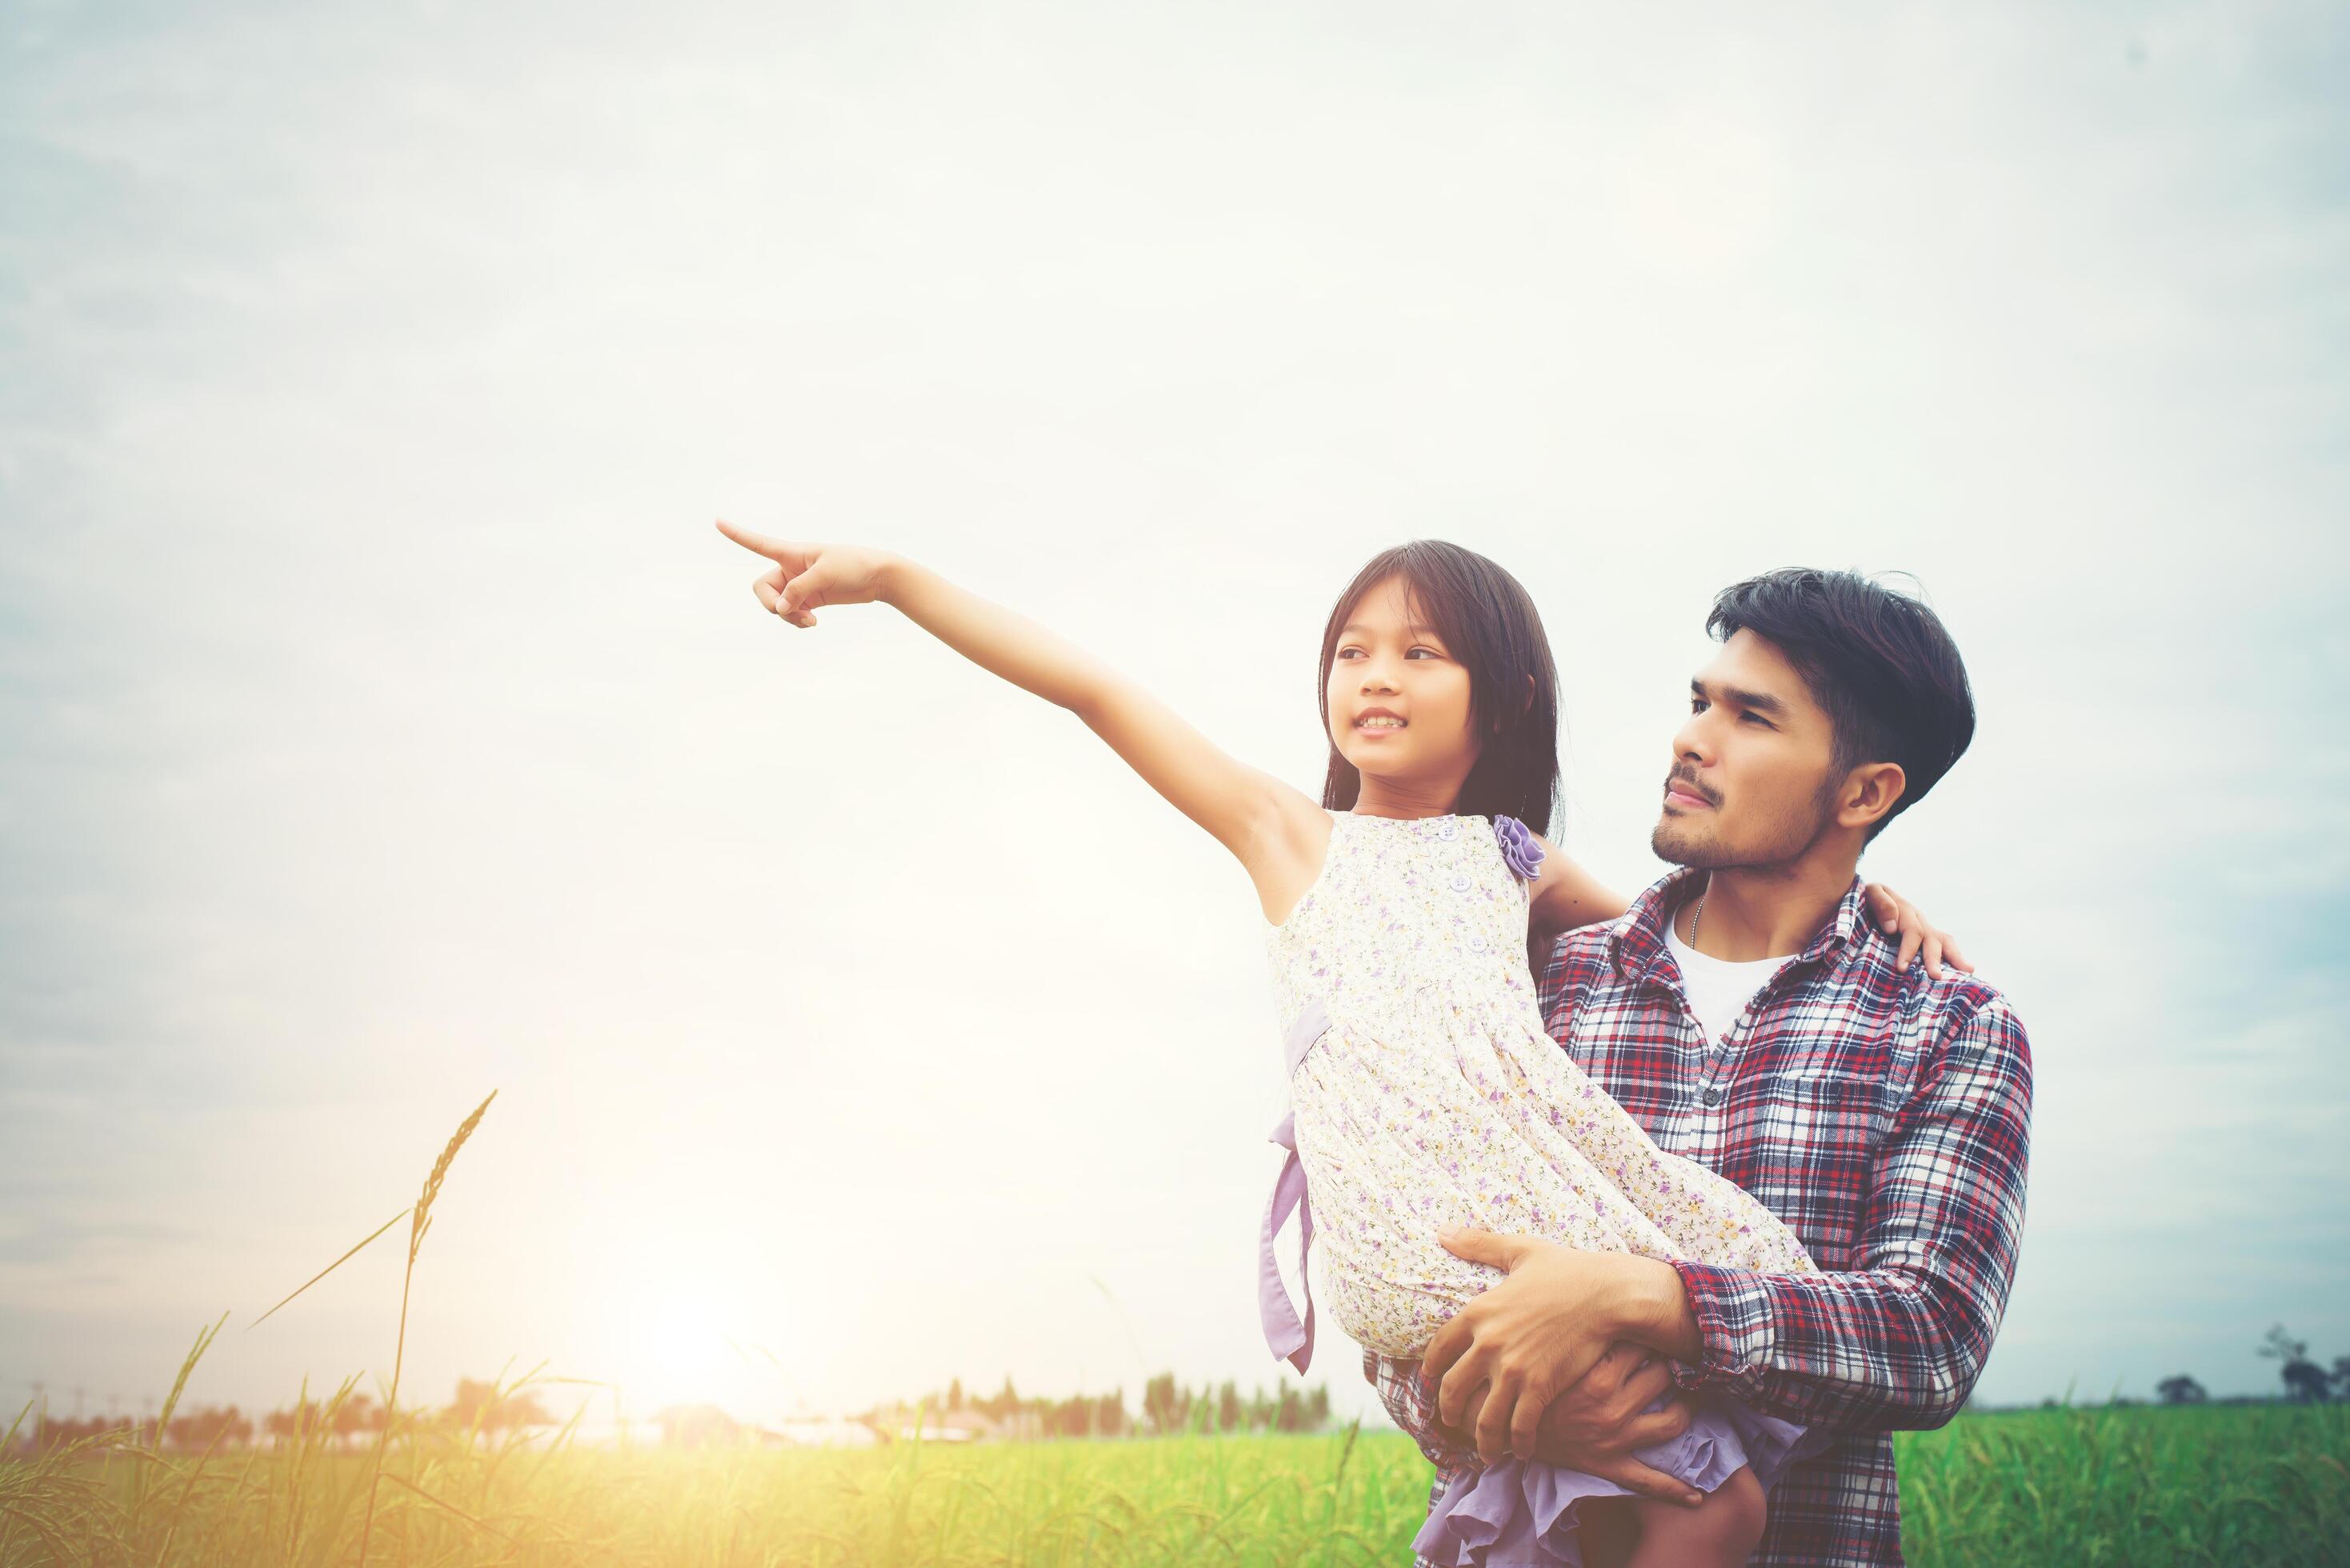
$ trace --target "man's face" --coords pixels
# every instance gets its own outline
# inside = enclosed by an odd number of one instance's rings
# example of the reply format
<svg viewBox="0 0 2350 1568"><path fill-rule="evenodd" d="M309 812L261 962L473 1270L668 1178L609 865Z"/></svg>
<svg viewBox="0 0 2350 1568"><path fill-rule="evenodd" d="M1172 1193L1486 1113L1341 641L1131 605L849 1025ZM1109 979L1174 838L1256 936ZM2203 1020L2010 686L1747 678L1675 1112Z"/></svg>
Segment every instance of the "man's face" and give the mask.
<svg viewBox="0 0 2350 1568"><path fill-rule="evenodd" d="M1457 785L1473 764L1479 749L1471 728L1469 672L1411 603L1401 578L1388 578L1369 589L1349 615L1336 645L1326 687L1331 740L1344 758L1365 774L1399 781Z"/></svg>
<svg viewBox="0 0 2350 1568"><path fill-rule="evenodd" d="M1839 777L1833 774L1834 740L1829 717L1814 700L1804 679L1773 645L1742 629L1728 639L1692 680L1690 719L1673 739L1674 759L1651 848L1662 860L1707 868L1776 865L1793 861L1817 841L1832 822Z"/></svg>

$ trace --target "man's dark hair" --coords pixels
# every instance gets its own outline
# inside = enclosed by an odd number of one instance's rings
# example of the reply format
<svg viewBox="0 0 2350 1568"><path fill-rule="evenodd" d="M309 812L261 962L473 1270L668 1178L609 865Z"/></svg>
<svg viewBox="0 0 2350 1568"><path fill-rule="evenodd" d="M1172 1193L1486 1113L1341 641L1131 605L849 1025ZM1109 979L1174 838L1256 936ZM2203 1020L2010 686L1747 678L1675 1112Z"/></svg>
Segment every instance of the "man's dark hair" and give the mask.
<svg viewBox="0 0 2350 1568"><path fill-rule="evenodd" d="M1834 738L1834 778L1865 763L1894 763L1903 769L1907 784L1896 806L1868 830L1870 838L1929 791L1969 747L1976 720L1970 685L1959 651L1939 618L1923 602L1851 572L1788 567L1748 579L1719 593L1707 623L1707 631L1723 642L1742 629L1772 643L1803 675L1814 699L1831 718Z"/></svg>

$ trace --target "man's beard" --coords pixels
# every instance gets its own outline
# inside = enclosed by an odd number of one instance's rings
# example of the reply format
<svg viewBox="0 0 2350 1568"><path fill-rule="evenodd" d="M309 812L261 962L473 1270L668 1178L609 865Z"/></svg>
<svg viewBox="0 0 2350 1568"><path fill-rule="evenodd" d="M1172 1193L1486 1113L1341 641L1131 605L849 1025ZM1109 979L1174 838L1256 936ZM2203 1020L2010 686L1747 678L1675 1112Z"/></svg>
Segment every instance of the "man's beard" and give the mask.
<svg viewBox="0 0 2350 1568"><path fill-rule="evenodd" d="M1696 869L1762 868L1787 865L1804 856L1832 826L1836 780L1829 780L1808 805L1772 821L1755 842L1737 846L1726 845L1705 825L1684 819L1663 818L1652 832L1651 849L1658 857L1669 863Z"/></svg>

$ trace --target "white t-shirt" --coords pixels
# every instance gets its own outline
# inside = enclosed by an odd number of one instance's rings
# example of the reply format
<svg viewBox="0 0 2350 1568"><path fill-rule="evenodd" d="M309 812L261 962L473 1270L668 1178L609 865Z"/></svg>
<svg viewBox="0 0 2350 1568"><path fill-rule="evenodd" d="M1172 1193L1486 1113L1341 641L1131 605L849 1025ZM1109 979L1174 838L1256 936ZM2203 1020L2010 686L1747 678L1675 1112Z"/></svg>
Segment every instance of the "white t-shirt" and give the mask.
<svg viewBox="0 0 2350 1568"><path fill-rule="evenodd" d="M1793 955L1785 955L1748 961L1729 961L1710 957L1689 946L1679 936L1676 920L1668 923L1668 946L1683 977L1686 994L1710 1045L1719 1045L1739 1019L1754 995Z"/></svg>

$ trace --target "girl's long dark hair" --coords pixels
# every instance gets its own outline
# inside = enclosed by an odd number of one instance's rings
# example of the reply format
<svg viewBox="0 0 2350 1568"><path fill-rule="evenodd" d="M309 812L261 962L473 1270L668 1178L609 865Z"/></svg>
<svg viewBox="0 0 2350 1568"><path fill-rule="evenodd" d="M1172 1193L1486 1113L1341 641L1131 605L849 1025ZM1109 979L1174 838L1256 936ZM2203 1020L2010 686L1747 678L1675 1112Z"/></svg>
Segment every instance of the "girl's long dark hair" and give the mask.
<svg viewBox="0 0 2350 1568"><path fill-rule="evenodd" d="M1329 617L1322 644L1316 695L1326 736L1329 731L1328 680L1342 629L1369 589L1390 577L1402 578L1415 605L1471 676L1471 722L1485 738L1478 759L1464 782L1454 812L1462 815L1513 816L1546 836L1555 836L1560 794L1557 679L1549 643L1531 597L1513 576L1485 556L1443 541L1422 540L1389 548L1369 560L1340 596ZM1331 742L1322 805L1330 810L1350 810L1360 796L1360 774Z"/></svg>

